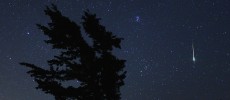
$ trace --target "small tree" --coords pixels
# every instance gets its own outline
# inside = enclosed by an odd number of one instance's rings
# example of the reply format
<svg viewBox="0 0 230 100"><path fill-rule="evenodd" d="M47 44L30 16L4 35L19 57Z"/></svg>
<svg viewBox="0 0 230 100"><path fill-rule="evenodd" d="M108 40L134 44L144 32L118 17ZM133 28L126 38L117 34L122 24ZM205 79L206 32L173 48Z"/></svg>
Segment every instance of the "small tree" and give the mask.
<svg viewBox="0 0 230 100"><path fill-rule="evenodd" d="M27 63L19 63L31 69L27 73L31 75L38 84L37 89L40 89L46 93L52 94L56 100L108 100L120 100L120 87L124 84L124 80L126 71L122 70L125 66L125 60L121 60L115 57L112 53L113 48L120 48L120 43L123 38L119 38L106 30L104 26L100 25L99 21L100 19L94 14L89 13L89 11L85 11L83 17L82 15L83 22L81 23L84 29L86 34L93 41L92 45L88 44L83 38L80 30L80 26L70 20L66 17L62 15L55 5L52 5L52 7L46 7L45 14L49 16L52 22L48 23L48 27L38 24L37 26L50 38L44 41L48 44L51 44L53 48L59 50L60 54L56 56L52 59L47 61L49 66L46 70L33 64ZM78 84L80 85L64 86L62 82L67 82L72 80L72 83Z"/></svg>

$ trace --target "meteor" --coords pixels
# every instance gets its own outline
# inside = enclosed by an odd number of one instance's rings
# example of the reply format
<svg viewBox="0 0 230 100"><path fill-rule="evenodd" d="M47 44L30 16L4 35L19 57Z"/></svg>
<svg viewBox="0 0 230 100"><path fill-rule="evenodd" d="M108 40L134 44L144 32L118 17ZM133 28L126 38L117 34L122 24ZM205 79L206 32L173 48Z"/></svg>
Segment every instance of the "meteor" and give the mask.
<svg viewBox="0 0 230 100"><path fill-rule="evenodd" d="M193 55L193 59L192 59L195 64L196 59L195 61L195 55L194 46L192 42L192 47Z"/></svg>

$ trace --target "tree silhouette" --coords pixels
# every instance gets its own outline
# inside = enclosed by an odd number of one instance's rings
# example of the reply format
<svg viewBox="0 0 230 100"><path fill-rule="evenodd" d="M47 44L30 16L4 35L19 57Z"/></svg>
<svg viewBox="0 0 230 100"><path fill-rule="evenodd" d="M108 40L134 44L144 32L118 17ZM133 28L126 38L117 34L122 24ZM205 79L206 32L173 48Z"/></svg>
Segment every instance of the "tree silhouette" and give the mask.
<svg viewBox="0 0 230 100"><path fill-rule="evenodd" d="M62 15L55 5L52 5L52 7L48 7L44 10L45 14L49 16L52 22L47 24L49 26L45 26L38 24L37 25L49 39L44 41L48 44L51 44L53 48L59 50L60 54L56 56L52 59L47 61L48 65L47 69L44 69L33 64L27 63L24 62L20 64L31 69L27 73L31 75L38 84L36 89L40 89L46 93L52 94L56 100L120 100L120 87L124 84L124 80L126 71L122 70L125 66L125 60L119 59L112 54L112 50L115 48L121 48L120 45L122 38L119 38L110 32L106 31L105 27L100 24L100 20L95 14L91 14L89 11L85 11L82 17L83 22L81 24L85 30L85 34L92 40L92 44L89 43L84 39L80 30L80 26L75 23L68 18ZM74 85L67 84L71 81Z"/></svg>

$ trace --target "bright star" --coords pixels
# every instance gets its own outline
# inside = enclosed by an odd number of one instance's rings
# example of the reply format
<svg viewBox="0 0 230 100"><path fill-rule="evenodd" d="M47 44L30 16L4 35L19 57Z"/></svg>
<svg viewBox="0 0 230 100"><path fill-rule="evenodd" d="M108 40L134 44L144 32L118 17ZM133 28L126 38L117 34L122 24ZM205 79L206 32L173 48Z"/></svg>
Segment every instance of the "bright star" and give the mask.
<svg viewBox="0 0 230 100"><path fill-rule="evenodd" d="M28 32L25 34L29 35L31 33Z"/></svg>

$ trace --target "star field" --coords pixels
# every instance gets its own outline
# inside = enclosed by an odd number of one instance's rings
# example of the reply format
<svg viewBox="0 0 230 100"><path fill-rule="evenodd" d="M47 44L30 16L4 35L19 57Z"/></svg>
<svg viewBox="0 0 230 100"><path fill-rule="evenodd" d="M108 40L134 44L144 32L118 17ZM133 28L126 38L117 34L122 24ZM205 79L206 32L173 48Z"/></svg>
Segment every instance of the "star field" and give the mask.
<svg viewBox="0 0 230 100"><path fill-rule="evenodd" d="M80 25L82 15L84 10L88 9L102 19L101 22L107 29L120 37L125 38L122 42L122 49L114 52L120 58L127 59L126 66L127 74L125 80L125 85L121 88L122 100L230 100L230 48L230 1L228 0L136 0L68 0L64 1L58 0L1 0L0 3L0 55L0 100L55 100L52 96L35 89L36 84L30 76L26 74L27 69L19 65L19 62L26 61L45 67L47 60L58 52L52 49L49 45L45 44L43 40L47 38L36 26L37 23L45 25L50 21L48 17L44 15L43 11L46 5L53 3L57 5L58 9L66 16ZM193 62L193 58L192 43L194 47L196 62Z"/></svg>

